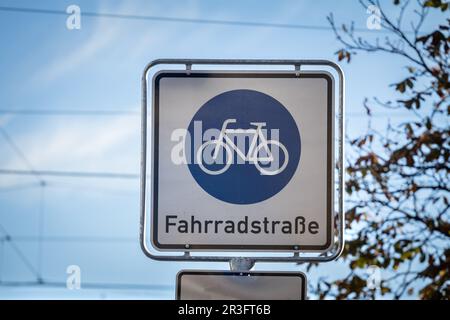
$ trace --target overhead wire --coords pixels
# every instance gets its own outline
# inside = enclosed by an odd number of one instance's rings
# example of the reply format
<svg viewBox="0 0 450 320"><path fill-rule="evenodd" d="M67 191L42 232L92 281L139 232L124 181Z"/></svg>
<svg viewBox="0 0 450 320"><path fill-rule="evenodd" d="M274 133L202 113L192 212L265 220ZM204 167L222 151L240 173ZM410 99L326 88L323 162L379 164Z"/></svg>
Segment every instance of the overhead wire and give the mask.
<svg viewBox="0 0 450 320"><path fill-rule="evenodd" d="M139 174L135 173L109 172L101 172L97 171L93 172L83 171L73 171L51 170L32 170L10 169L0 169L0 175L32 175L39 174L40 176L55 177L85 178L90 178L113 179L139 179Z"/></svg>

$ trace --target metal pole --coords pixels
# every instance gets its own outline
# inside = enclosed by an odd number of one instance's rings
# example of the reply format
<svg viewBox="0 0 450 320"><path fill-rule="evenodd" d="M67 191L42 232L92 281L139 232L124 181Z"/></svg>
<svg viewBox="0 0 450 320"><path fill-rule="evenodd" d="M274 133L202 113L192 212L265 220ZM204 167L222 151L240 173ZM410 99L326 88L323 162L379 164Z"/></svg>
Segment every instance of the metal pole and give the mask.
<svg viewBox="0 0 450 320"><path fill-rule="evenodd" d="M255 262L256 261L250 258L240 257L236 257L231 259L229 262L231 271L250 271L254 266Z"/></svg>

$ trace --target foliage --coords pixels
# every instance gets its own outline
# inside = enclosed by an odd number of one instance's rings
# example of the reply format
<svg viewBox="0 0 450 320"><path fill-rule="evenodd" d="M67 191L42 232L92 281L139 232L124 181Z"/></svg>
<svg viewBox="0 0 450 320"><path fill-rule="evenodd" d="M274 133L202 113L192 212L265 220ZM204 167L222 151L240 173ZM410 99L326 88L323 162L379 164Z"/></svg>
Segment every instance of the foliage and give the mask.
<svg viewBox="0 0 450 320"><path fill-rule="evenodd" d="M450 53L450 19L426 34L420 29L431 13L450 11L448 3L440 0L419 1L415 4L396 0L393 4L397 12L395 20L388 16L378 1L360 1L364 8L375 4L380 10L382 30L387 34L384 39L367 40L355 35L353 24L337 27L332 14L328 18L343 48L336 52L338 60L350 61L354 55L360 53L378 53L399 57L404 60L404 78L391 86L398 100L382 102L379 97L363 103L370 123L366 134L348 139L345 189L349 199L346 204L346 226L351 239L346 242L345 250L341 259L349 266L350 272L345 278L336 280L321 279L315 288L321 298L334 297L339 299L352 298L373 298L385 295L396 299L416 295L422 299L450 299L450 254L449 177L450 131L448 121L450 113L449 97L450 93L449 71ZM374 107L390 112L400 110L405 114L400 123L392 124L389 120L383 133L371 127ZM384 270L380 287L372 289L365 285L368 275L365 271L370 266L378 266ZM409 9L415 15L408 28L404 28L404 15Z"/></svg>

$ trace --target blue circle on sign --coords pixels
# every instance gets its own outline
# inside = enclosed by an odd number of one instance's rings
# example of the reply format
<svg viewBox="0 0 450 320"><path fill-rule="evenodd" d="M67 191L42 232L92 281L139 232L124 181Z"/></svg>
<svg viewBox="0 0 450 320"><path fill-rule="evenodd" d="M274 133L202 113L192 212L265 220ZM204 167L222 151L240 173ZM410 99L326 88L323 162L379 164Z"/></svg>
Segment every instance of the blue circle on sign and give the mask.
<svg viewBox="0 0 450 320"><path fill-rule="evenodd" d="M186 149L190 159L188 167L193 177L203 190L212 196L228 203L237 204L254 204L265 200L277 194L289 183L295 172L299 162L301 150L301 141L299 131L295 121L287 109L278 101L272 97L259 91L242 89L225 92L214 97L205 103L196 113L189 124L188 131L191 138L186 140Z"/></svg>

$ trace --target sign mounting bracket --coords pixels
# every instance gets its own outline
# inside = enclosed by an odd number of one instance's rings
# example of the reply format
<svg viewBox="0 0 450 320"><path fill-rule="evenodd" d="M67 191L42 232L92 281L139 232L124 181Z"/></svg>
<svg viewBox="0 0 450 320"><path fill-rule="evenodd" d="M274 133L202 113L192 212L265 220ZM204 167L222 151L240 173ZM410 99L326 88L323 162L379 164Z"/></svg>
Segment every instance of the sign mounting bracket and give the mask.
<svg viewBox="0 0 450 320"><path fill-rule="evenodd" d="M297 75L297 78L300 74L301 65L299 64L295 64L296 77Z"/></svg>
<svg viewBox="0 0 450 320"><path fill-rule="evenodd" d="M229 262L231 271L250 271L253 267L255 263L255 261L254 260L250 258L240 257L235 257L237 258L232 258Z"/></svg>

